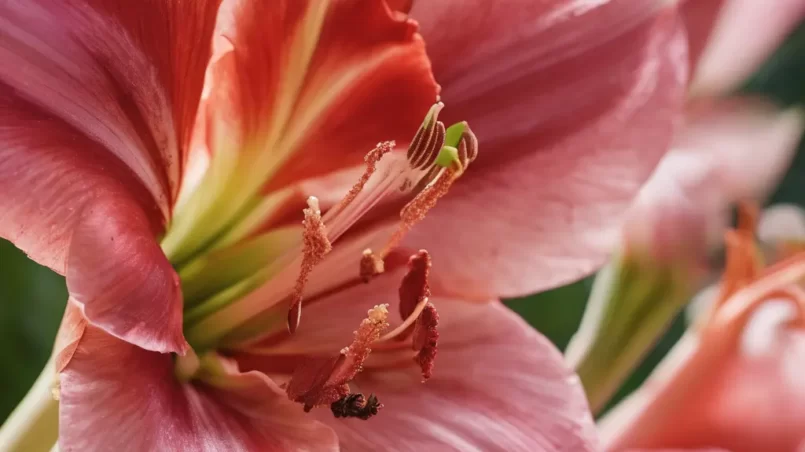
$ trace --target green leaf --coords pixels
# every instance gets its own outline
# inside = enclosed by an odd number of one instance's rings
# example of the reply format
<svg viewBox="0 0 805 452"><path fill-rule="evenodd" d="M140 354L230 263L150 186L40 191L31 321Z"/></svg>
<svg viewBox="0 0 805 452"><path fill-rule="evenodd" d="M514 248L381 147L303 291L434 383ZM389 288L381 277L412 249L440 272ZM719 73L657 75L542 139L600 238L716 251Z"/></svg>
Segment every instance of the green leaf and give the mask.
<svg viewBox="0 0 805 452"><path fill-rule="evenodd" d="M22 252L6 241L0 239L0 266L3 270L0 274L0 362L4 363L0 378L0 422L5 419L27 392L41 371L49 356L67 299L67 294L64 278L47 269L29 260Z"/></svg>

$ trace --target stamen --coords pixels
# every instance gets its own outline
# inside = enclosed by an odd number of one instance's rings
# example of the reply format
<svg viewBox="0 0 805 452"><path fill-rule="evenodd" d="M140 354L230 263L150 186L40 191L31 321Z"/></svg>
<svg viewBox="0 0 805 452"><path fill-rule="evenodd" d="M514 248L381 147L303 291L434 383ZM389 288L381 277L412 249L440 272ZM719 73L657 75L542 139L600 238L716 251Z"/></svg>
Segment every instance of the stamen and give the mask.
<svg viewBox="0 0 805 452"><path fill-rule="evenodd" d="M421 368L423 378L423 382L429 379L432 375L434 364L438 349L437 345L440 333L436 330L439 322L439 316L433 304L428 303L425 308L419 316L415 327L412 345L413 350L418 352L414 359Z"/></svg>
<svg viewBox="0 0 805 452"><path fill-rule="evenodd" d="M366 283L370 282L373 278L383 273L385 269L384 261L373 253L371 249L365 249L360 262L360 276L363 282Z"/></svg>
<svg viewBox="0 0 805 452"><path fill-rule="evenodd" d="M382 251L381 257L387 256L390 251L398 246L410 230L418 223L424 219L428 211L434 207L440 198L444 196L455 181L478 156L478 141L466 122L460 122L447 129L444 138L444 143L432 164L425 179L431 182L412 200L404 206L400 214L402 223Z"/></svg>
<svg viewBox="0 0 805 452"><path fill-rule="evenodd" d="M364 158L366 165L365 171L343 199L332 210L334 215L340 212L347 206L352 203L364 188L366 184L377 169L377 164L385 154L389 153L395 148L395 141L385 141L377 144L375 148L368 153Z"/></svg>
<svg viewBox="0 0 805 452"><path fill-rule="evenodd" d="M310 411L314 406L331 405L340 401L345 404L356 409L361 407L355 405L357 397L348 403L343 399L350 395L349 384L363 368L363 364L371 352L371 346L388 326L387 320L388 314L387 305L379 305L368 311L367 318L363 320L355 334L355 338L351 345L342 349L340 354L336 357L320 358L309 358L295 369L292 377L286 389L289 399L304 404L305 411ZM375 398L375 407L379 407Z"/></svg>
<svg viewBox="0 0 805 452"><path fill-rule="evenodd" d="M381 157L393 150L394 142L382 142L366 156L366 170L342 201L335 207L327 212L324 219L330 233L330 240L334 241L369 210L387 195L397 192L406 192L416 185L428 171L437 157L445 138L444 125L437 120L439 111L443 108L443 104L437 103L432 107L415 136L405 156L394 154L390 160L385 161L381 170L378 166ZM380 178L371 178L376 172L380 172Z"/></svg>
<svg viewBox="0 0 805 452"><path fill-rule="evenodd" d="M465 128L465 129L462 133L458 148L459 159L464 167L465 168L477 158L479 147L477 138L474 133L472 133L467 123L463 123Z"/></svg>
<svg viewBox="0 0 805 452"><path fill-rule="evenodd" d="M431 294L428 282L430 269L432 265L429 253L425 250L421 250L409 258L408 271L402 280L398 291L400 303L399 307L400 315L403 320L401 324L378 340L378 342L385 342L391 339L402 341L410 337L414 329L414 324L427 304Z"/></svg>
<svg viewBox="0 0 805 452"><path fill-rule="evenodd" d="M434 363L437 353L439 334L437 330L439 316L433 304L429 303L431 293L428 282L429 275L432 264L429 254L426 250L421 250L409 258L407 274L403 278L399 289L400 307L400 315L405 321L392 331L378 340L380 346L389 346L381 343L394 339L401 341L406 340L413 335L411 346L416 353L414 360L420 367L424 381L428 380L432 375Z"/></svg>
<svg viewBox="0 0 805 452"><path fill-rule="evenodd" d="M478 156L478 143L477 138L471 130L467 122L459 122L451 126L447 129L445 137L445 144L436 162L439 166L448 168L453 166L460 175Z"/></svg>
<svg viewBox="0 0 805 452"><path fill-rule="evenodd" d="M363 420L367 420L371 417L378 414L378 412L383 406L374 394L370 394L367 400L361 393L354 393L345 396L339 400L331 404L331 410L336 418L344 418L355 417Z"/></svg>
<svg viewBox="0 0 805 452"><path fill-rule="evenodd" d="M368 311L367 318L362 321L358 329L355 333L355 339L351 345L341 350L342 359L340 367L333 373L328 381L328 384L344 384L352 380L357 373L360 372L362 365L371 352L371 345L380 338L382 332L388 328L387 317L388 319L388 304L379 305Z"/></svg>
<svg viewBox="0 0 805 452"><path fill-rule="evenodd" d="M422 125L412 140L407 153L408 160L412 168L417 169L429 169L434 163L444 142L446 131L443 123L437 120L439 113L444 107L444 103L438 102L431 107Z"/></svg>
<svg viewBox="0 0 805 452"><path fill-rule="evenodd" d="M304 210L305 219L303 223L304 228L303 237L303 257L300 272L294 288L288 313L288 328L291 334L295 332L299 325L301 318L301 305L304 288L314 267L320 263L331 250L332 246L327 236L327 232L321 216L318 199L312 196L308 200L308 208Z"/></svg>
<svg viewBox="0 0 805 452"><path fill-rule="evenodd" d="M425 308L428 300L424 299L421 303L417 304L410 316L407 317L404 322L393 330L376 341L379 343L383 343L395 338L399 338L403 340L409 337L410 328L413 326Z"/></svg>
<svg viewBox="0 0 805 452"><path fill-rule="evenodd" d="M746 203L740 203L738 210L738 227L734 230L727 231L725 235L726 251L726 264L718 298L714 304L713 309L717 309L738 290L746 286L756 279L762 267L762 263L760 259L760 251L755 241L755 233L758 215L756 206Z"/></svg>
<svg viewBox="0 0 805 452"><path fill-rule="evenodd" d="M421 250L410 257L408 264L408 271L402 280L398 292L400 303L399 307L401 318L406 319L413 313L417 305L428 299L431 294L428 282L430 270L432 266L432 262L427 250Z"/></svg>
<svg viewBox="0 0 805 452"><path fill-rule="evenodd" d="M384 257L393 249L397 247L412 228L424 219L428 211L436 205L439 199L443 197L449 190L456 178L457 172L453 168L443 170L442 174L430 185L429 185L407 204L403 208L400 214L402 222L398 230L394 233L381 254Z"/></svg>

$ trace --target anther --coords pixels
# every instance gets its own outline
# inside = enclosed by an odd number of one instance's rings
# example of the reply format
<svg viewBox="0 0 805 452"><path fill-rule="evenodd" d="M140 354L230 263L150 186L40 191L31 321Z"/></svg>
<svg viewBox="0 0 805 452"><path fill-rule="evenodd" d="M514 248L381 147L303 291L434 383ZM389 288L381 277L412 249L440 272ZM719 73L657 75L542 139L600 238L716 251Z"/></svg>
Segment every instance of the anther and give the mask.
<svg viewBox="0 0 805 452"><path fill-rule="evenodd" d="M304 288L314 267L320 263L331 250L332 246L327 236L327 232L321 217L318 199L311 196L308 200L308 208L303 210L305 217L303 224L304 228L303 237L303 256L300 271L293 291L288 313L288 329L293 334L297 329L301 319L301 306Z"/></svg>
<svg viewBox="0 0 805 452"><path fill-rule="evenodd" d="M477 138L474 133L472 133L467 123L463 123L465 129L462 133L457 149L459 158L463 168L465 168L477 158L479 148Z"/></svg>
<svg viewBox="0 0 805 452"><path fill-rule="evenodd" d="M415 324L428 303L431 294L428 281L431 264L430 256L426 250L420 250L419 252L411 256L408 263L408 271L402 280L398 291L400 303L399 308L403 323L381 338L380 343L393 339L401 341L409 338L414 331Z"/></svg>
<svg viewBox="0 0 805 452"><path fill-rule="evenodd" d="M439 333L437 329L439 318L438 314L433 304L428 303L418 318L416 325L414 329L412 347L417 353L414 359L421 369L423 378L423 382L429 379L432 375L434 364L438 349L437 345L439 337Z"/></svg>
<svg viewBox="0 0 805 452"><path fill-rule="evenodd" d="M413 169L428 169L433 165L445 141L446 130L443 123L437 120L440 111L444 108L443 103L438 102L431 107L422 125L412 140L407 153L407 158L410 165Z"/></svg>
<svg viewBox="0 0 805 452"><path fill-rule="evenodd" d="M430 289L428 283L429 275L432 264L429 254L426 250L421 250L409 258L408 271L402 280L398 292L400 302L399 309L401 318L404 320L411 316L420 304L425 304L431 295ZM398 340L403 340L407 338L413 330L413 326L404 333L397 337Z"/></svg>
<svg viewBox="0 0 805 452"><path fill-rule="evenodd" d="M366 283L370 282L373 278L383 273L385 269L384 261L373 253L371 249L365 249L360 262L360 276L363 282Z"/></svg>

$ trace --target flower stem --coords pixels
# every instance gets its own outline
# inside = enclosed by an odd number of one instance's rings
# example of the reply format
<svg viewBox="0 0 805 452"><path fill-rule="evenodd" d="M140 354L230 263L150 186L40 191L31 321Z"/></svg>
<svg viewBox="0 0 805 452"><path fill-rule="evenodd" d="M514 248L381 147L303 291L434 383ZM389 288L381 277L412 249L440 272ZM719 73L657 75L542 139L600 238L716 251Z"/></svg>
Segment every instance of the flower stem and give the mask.
<svg viewBox="0 0 805 452"><path fill-rule="evenodd" d="M663 334L692 294L690 286L674 269L647 265L642 262L636 262L627 257L618 257L600 274L595 283L581 327L571 342L566 353L566 359L574 367L583 383L592 412L598 415L622 384L640 363Z"/></svg>
<svg viewBox="0 0 805 452"><path fill-rule="evenodd" d="M5 422L0 429L0 452L45 452L53 450L58 440L58 402L54 398L52 391L53 384L55 380L55 367L51 358L29 392Z"/></svg>

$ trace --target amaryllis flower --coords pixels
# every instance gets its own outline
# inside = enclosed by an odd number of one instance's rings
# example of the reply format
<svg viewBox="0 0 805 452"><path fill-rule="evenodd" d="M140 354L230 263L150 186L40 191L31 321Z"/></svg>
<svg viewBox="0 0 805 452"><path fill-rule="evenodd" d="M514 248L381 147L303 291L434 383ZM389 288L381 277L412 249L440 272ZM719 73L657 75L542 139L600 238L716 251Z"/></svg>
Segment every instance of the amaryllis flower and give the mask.
<svg viewBox="0 0 805 452"><path fill-rule="evenodd" d="M686 78L685 36L672 3L619 1L386 2L382 0L218 1L35 0L0 4L0 115L4 157L0 166L0 232L37 261L66 276L70 299L57 344L60 408L60 447L65 450L290 450L468 448L487 450L592 450L596 440L580 385L553 347L495 300L557 285L592 271L608 253L619 217L663 154L671 137Z"/></svg>
<svg viewBox="0 0 805 452"><path fill-rule="evenodd" d="M692 80L683 125L675 136L670 149L641 191L627 214L620 245L611 263L597 278L581 327L568 348L567 356L582 378L594 411L600 410L665 330L675 316L701 287L710 273L710 254L719 247L734 204L742 200L764 200L782 177L793 157L805 127L805 119L798 109L782 109L761 98L739 95L721 96L735 89L773 50L785 33L778 30L761 31L758 36L765 40L725 54L723 36L735 38L735 29L745 30L747 14L754 14L752 2L734 1L690 1L681 4L689 37L693 72L708 81ZM776 11L758 25L760 29L783 27L785 32L797 23L790 16L800 17L805 11L797 2L786 2L783 15ZM735 73L722 76L704 70L714 59L724 71L735 69Z"/></svg>
<svg viewBox="0 0 805 452"><path fill-rule="evenodd" d="M766 268L758 260L761 251L756 247L751 216L744 213L738 229L727 234L728 260L724 276L717 290L709 292L709 306L697 317L694 330L685 335L641 388L604 418L601 424L607 450L718 447L733 451L796 451L805 446L805 434L801 428L805 423L805 390L801 380L805 355L805 294L801 286L805 272L805 256L800 252Z"/></svg>
<svg viewBox="0 0 805 452"><path fill-rule="evenodd" d="M621 248L610 266L597 277L582 327L567 350L568 359L577 369L585 383L594 410L601 409L675 316L711 275L711 254L719 247L734 204L742 200L763 200L771 193L793 157L805 125L802 115L796 110L781 111L770 103L757 98L732 98L728 100L699 100L688 105L685 125L676 136L670 150L639 194L626 217ZM641 316L639 321L627 323L617 321L629 311ZM631 344L627 351L611 346L613 340ZM758 149L764 149L762 161L758 160ZM600 350L608 350L609 357Z"/></svg>

